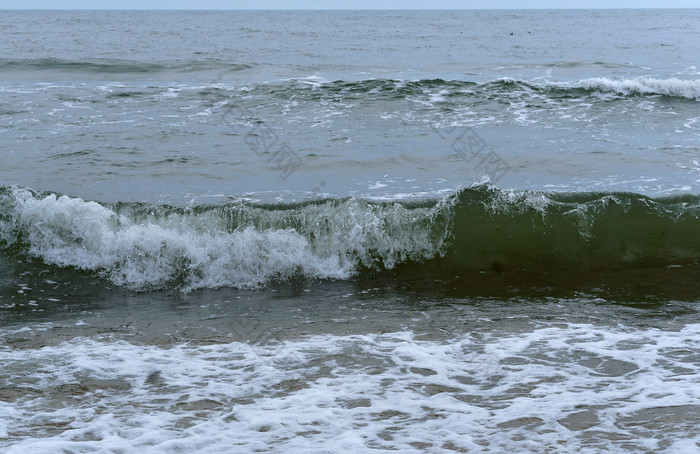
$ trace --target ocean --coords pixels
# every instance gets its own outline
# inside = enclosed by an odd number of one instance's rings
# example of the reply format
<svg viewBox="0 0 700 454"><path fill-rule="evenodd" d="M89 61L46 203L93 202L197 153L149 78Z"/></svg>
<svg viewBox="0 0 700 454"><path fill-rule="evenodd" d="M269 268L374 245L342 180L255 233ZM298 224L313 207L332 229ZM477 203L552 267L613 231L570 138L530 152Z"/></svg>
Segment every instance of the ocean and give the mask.
<svg viewBox="0 0 700 454"><path fill-rule="evenodd" d="M0 11L0 449L3 453L492 452L700 452L700 10L655 10L324 11Z"/></svg>

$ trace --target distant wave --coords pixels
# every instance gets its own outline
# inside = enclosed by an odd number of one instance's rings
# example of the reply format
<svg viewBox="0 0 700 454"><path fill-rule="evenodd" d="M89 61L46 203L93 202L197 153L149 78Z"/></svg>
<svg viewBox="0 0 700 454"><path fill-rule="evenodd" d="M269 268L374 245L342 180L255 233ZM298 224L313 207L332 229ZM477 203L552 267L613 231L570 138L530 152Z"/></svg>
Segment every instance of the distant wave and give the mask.
<svg viewBox="0 0 700 454"><path fill-rule="evenodd" d="M101 204L72 197L37 193L27 188L7 187L0 189L0 247L8 255L39 257L45 264L97 273L116 284L138 290L215 288L219 287L256 288L276 280L299 277L314 279L348 279L364 272L385 273L405 267L444 274L568 270L574 274L586 270L675 265L700 259L700 195L655 199L632 193L560 193L503 191L488 185L461 190L437 201L381 203L349 198L284 205L222 204L180 208L133 203Z"/></svg>
<svg viewBox="0 0 700 454"><path fill-rule="evenodd" d="M355 81L338 80L334 81L322 81L315 79L297 79L257 85L252 91L260 95L284 98L296 96L311 100L329 98L338 100L367 99L380 100L403 99L416 96L425 96L447 102L453 99L468 98L497 100L504 97L516 96L521 92L526 95L535 92L554 99L562 98L583 97L597 93L610 93L622 98L629 97L660 95L681 99L695 100L700 98L700 80L689 80L673 78L665 79L646 77L631 79L620 79L596 78L562 82L505 78L484 82L436 79L408 80L380 79L370 79Z"/></svg>
<svg viewBox="0 0 700 454"><path fill-rule="evenodd" d="M439 78L412 80L373 78L361 80L324 80L316 77L270 81L246 86L262 94L285 98L292 96L307 97L311 99L338 96L344 99L362 98L377 99L398 99L413 96L440 94L445 99L464 96L491 99L520 90L540 92L552 97L566 97L597 93L609 93L624 97L661 95L683 99L700 100L700 80L690 79L643 77L627 79L613 79L602 77L569 81L525 80L507 77L484 82L477 82L465 80L447 80ZM254 69L255 64L229 62L222 60L166 61L149 62L130 60L99 59L95 60L67 60L58 58L0 59L0 71L11 73L15 71L48 72L65 72L77 76L84 75L171 73L218 72L220 81L226 83L225 73ZM235 90L235 85L228 88Z"/></svg>
<svg viewBox="0 0 700 454"><path fill-rule="evenodd" d="M142 62L143 61L101 59L90 61L79 61L54 58L35 58L31 59L0 59L0 71L56 71L73 73L96 74L107 74L111 73L118 74L141 73L176 72L187 72L211 70L232 71L245 70L253 67L253 65L231 63L218 60L202 61Z"/></svg>

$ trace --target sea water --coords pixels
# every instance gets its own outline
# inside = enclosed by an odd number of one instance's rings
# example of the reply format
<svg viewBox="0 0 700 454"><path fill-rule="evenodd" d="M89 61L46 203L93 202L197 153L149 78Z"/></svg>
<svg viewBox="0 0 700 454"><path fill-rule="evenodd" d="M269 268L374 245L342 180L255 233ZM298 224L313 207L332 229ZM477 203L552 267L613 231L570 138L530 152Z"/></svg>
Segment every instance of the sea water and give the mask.
<svg viewBox="0 0 700 454"><path fill-rule="evenodd" d="M700 324L698 320L700 237L700 13L696 10L564 10L558 11L456 11L0 12L0 449L8 453L147 452L697 452L700 446Z"/></svg>

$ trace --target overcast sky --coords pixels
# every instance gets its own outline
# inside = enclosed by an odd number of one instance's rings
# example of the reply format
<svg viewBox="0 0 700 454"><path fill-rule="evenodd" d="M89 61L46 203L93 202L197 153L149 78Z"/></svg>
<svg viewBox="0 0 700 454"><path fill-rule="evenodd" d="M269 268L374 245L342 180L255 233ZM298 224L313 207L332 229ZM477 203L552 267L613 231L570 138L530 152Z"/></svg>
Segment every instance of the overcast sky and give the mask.
<svg viewBox="0 0 700 454"><path fill-rule="evenodd" d="M173 9L490 9L555 8L698 8L700 4L699 0L521 0L385 0L103 0L98 2L94 0L1 0L0 9Z"/></svg>

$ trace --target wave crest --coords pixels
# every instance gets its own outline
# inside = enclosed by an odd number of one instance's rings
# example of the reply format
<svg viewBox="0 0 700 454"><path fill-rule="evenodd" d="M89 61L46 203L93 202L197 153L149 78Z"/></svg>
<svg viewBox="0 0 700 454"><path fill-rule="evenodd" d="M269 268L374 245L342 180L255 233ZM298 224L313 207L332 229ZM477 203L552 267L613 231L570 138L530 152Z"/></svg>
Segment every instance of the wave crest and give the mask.
<svg viewBox="0 0 700 454"><path fill-rule="evenodd" d="M118 285L139 290L178 288L185 290L223 287L258 288L278 279L347 279L365 273L443 279L494 272L511 274L560 272L567 273L690 265L695 266L700 258L700 196L684 196L656 199L633 193L553 193L530 191L506 191L484 185L460 190L440 200L384 203L348 198L284 205L222 204L181 208L134 203L102 204L54 194L38 194L26 188L0 188L0 247L11 253L39 257L45 264L94 272Z"/></svg>
<svg viewBox="0 0 700 454"><path fill-rule="evenodd" d="M309 278L346 279L362 268L375 269L393 269L399 262L429 260L444 251L451 206L450 202L411 207L398 204L379 204L350 198L289 206L256 206L235 204L186 208L126 203L111 206L53 194L41 195L25 188L5 188L1 197L0 237L6 245L18 247L48 264L98 272L116 284L139 290L179 287L187 290L228 286L243 288L258 287L271 280L299 275Z"/></svg>

